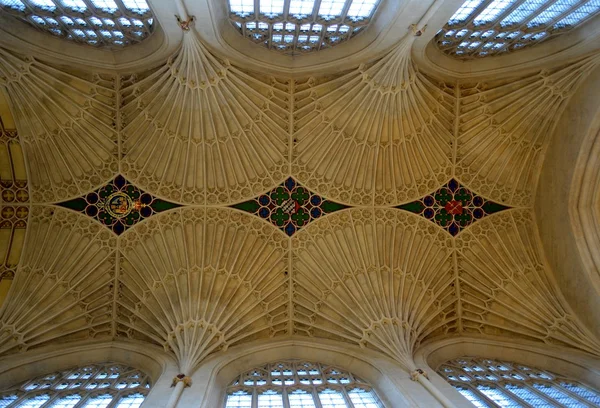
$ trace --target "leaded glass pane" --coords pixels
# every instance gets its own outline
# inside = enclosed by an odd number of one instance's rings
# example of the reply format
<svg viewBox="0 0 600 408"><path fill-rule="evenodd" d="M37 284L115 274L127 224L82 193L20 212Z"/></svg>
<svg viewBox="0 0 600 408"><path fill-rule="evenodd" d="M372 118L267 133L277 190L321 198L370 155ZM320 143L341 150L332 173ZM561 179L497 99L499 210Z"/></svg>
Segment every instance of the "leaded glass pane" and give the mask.
<svg viewBox="0 0 600 408"><path fill-rule="evenodd" d="M564 388L573 393L583 398L592 403L600 406L600 393L595 392L585 387L579 385L575 383L567 382L561 382L560 385Z"/></svg>
<svg viewBox="0 0 600 408"><path fill-rule="evenodd" d="M533 406L542 408L549 407L553 406L537 395L532 391L527 388L520 386L511 384L507 384L505 387L508 391L520 398L529 404L533 405Z"/></svg>
<svg viewBox="0 0 600 408"><path fill-rule="evenodd" d="M368 391L360 388L356 388L347 392L351 401L355 408L382 408L378 400L371 391Z"/></svg>
<svg viewBox="0 0 600 408"><path fill-rule="evenodd" d="M233 380L227 389L227 396L225 402L225 408L261 408L265 407L314 408L379 408L384 408L375 392L367 383L348 372L338 368L311 362L291 360L281 362L271 363L248 371L241 374Z"/></svg>
<svg viewBox="0 0 600 408"><path fill-rule="evenodd" d="M273 390L268 390L258 395L258 406L262 408L283 408L283 402L282 395L277 392Z"/></svg>
<svg viewBox="0 0 600 408"><path fill-rule="evenodd" d="M19 408L37 408L41 407L44 403L50 399L50 396L46 394L42 394L44 395L37 395L29 398L19 404Z"/></svg>
<svg viewBox="0 0 600 408"><path fill-rule="evenodd" d="M466 388L460 387L456 387L458 391L474 405L478 408L487 408L490 406L489 405L485 403L483 399L481 397L471 390Z"/></svg>
<svg viewBox="0 0 600 408"><path fill-rule="evenodd" d="M346 408L347 405L341 392L333 389L326 389L319 392L319 397L321 404L323 408Z"/></svg>
<svg viewBox="0 0 600 408"><path fill-rule="evenodd" d="M552 399L560 404L565 407L572 408L580 407L584 404L581 403L556 387L546 384L535 383L533 385L536 389L545 394Z"/></svg>
<svg viewBox="0 0 600 408"><path fill-rule="evenodd" d="M72 408L81 400L81 396L77 394L73 394L75 395L69 395L61 398L57 400L52 404L52 408Z"/></svg>
<svg viewBox="0 0 600 408"><path fill-rule="evenodd" d="M122 0L118 3L113 0L0 0L0 10L5 11L11 16L40 30L61 38L93 46L118 48L128 45L138 43L146 38L153 32L155 27L153 14L146 0Z"/></svg>
<svg viewBox="0 0 600 408"><path fill-rule="evenodd" d="M288 399L290 408L316 408L316 406L312 394L304 390L295 390L288 393Z"/></svg>
<svg viewBox="0 0 600 408"><path fill-rule="evenodd" d="M244 391L236 391L231 394L227 396L226 408L250 408L252 405L252 395Z"/></svg>
<svg viewBox="0 0 600 408"><path fill-rule="evenodd" d="M150 380L145 374L138 370L115 363L106 363L68 369L64 371L47 374L19 385L15 388L0 395L0 408L7 407L20 396L24 394L23 399L14 408L33 408L37 407L50 408L105 408L113 402L119 401L112 406L116 408L139 408L143 402L150 389Z"/></svg>
<svg viewBox="0 0 600 408"><path fill-rule="evenodd" d="M467 0L463 4L438 33L435 38L438 47L448 55L464 58L482 57L496 55L523 48L545 41L581 24L591 17L600 13L600 0L589 0L583 4L578 0Z"/></svg>
<svg viewBox="0 0 600 408"><path fill-rule="evenodd" d="M380 0L322 0L317 3L313 0L292 0L288 2L283 0L228 0L231 23L240 33L254 42L262 44L268 48L278 50L290 54L320 50L330 47L352 38L368 26L375 12Z"/></svg>
<svg viewBox="0 0 600 408"><path fill-rule="evenodd" d="M598 405L600 401L600 393L591 388L564 378L552 372L503 361L466 357L450 361L438 367L438 373L443 377L477 408L494 407L512 408L521 407L525 403L532 407L547 408L556 406L565 407L585 407L585 401Z"/></svg>

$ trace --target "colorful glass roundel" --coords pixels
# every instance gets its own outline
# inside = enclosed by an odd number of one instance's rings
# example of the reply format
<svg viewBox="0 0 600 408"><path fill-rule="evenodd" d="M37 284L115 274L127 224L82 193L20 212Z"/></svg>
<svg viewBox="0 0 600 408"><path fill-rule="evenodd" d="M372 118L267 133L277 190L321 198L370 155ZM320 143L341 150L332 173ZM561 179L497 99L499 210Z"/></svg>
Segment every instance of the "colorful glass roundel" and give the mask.
<svg viewBox="0 0 600 408"><path fill-rule="evenodd" d="M327 200L302 186L292 178L288 178L285 182L268 192L263 194L256 198L233 206L233 207L256 215L263 219L267 220L290 236L313 220L318 218L325 214L333 212L347 207L344 205Z"/></svg>
<svg viewBox="0 0 600 408"><path fill-rule="evenodd" d="M487 200L471 191L467 188L460 185L458 181L451 179L447 184L441 187L436 191L410 203L404 204L397 207L398 208L418 214L430 220L445 229L454 236L477 220L481 219L490 214L504 210L509 207Z"/></svg>
<svg viewBox="0 0 600 408"><path fill-rule="evenodd" d="M121 234L128 228L156 213L181 206L157 198L126 181L124 177L119 175L111 182L84 196L57 204L85 214L97 220L111 229L117 234Z"/></svg>

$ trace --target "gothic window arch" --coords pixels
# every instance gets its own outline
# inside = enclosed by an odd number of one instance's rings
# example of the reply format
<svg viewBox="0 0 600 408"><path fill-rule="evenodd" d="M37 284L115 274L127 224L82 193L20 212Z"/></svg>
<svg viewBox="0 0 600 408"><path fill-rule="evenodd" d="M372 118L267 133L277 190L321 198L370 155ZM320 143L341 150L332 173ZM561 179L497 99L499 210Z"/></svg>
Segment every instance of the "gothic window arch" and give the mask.
<svg viewBox="0 0 600 408"><path fill-rule="evenodd" d="M600 0L466 0L435 37L436 44L446 54L463 59L497 55L536 44L577 27L600 13Z"/></svg>
<svg viewBox="0 0 600 408"><path fill-rule="evenodd" d="M336 45L353 37L368 26L380 1L378 0L228 0L228 4L230 21L241 34L256 43L262 44L267 48L277 50L289 54L303 53L323 49Z"/></svg>
<svg viewBox="0 0 600 408"><path fill-rule="evenodd" d="M33 26L41 31L82 44L86 44L98 47L120 48L132 44L138 43L145 39L154 31L155 25L154 16L146 0L0 0L0 10L23 22Z"/></svg>
<svg viewBox="0 0 600 408"><path fill-rule="evenodd" d="M363 380L348 372L338 368L317 363L297 360L291 360L272 363L247 371L236 377L227 388L227 394L224 408L384 408L382 403L372 387Z"/></svg>
<svg viewBox="0 0 600 408"><path fill-rule="evenodd" d="M439 367L437 372L478 408L557 407L577 408L596 407L600 406L600 392L579 382L555 373L516 363L481 358L465 357L449 361Z"/></svg>
<svg viewBox="0 0 600 408"><path fill-rule="evenodd" d="M141 405L149 391L151 386L149 377L139 370L116 363L106 363L82 366L47 374L25 382L0 393L0 408L137 408Z"/></svg>

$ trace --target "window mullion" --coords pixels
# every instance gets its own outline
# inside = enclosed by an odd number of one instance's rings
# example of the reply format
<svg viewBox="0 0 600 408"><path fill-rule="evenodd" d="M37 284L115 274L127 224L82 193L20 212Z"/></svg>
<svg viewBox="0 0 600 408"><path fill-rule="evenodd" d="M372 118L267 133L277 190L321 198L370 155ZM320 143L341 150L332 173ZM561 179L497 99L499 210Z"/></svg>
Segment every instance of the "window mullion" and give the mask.
<svg viewBox="0 0 600 408"><path fill-rule="evenodd" d="M347 405L350 408L355 408L349 396L345 387L342 387L341 390Z"/></svg>
<svg viewBox="0 0 600 408"><path fill-rule="evenodd" d="M316 408L322 408L322 405L320 400L318 391L317 387L313 385L312 393L313 395L313 400L314 398Z"/></svg>

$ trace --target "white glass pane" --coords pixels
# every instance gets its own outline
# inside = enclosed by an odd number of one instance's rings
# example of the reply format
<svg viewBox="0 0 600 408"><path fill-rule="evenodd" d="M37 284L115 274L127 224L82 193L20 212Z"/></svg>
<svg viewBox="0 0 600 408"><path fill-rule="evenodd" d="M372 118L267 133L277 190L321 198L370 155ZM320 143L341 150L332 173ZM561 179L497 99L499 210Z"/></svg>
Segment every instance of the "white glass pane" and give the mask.
<svg viewBox="0 0 600 408"><path fill-rule="evenodd" d="M523 400L529 404L533 405L537 408L552 408L552 405L548 403L543 399L530 390L521 386L508 384L505 388L510 392Z"/></svg>
<svg viewBox="0 0 600 408"><path fill-rule="evenodd" d="M315 1L313 0L291 0L289 8L289 14L297 18L301 18L305 16L312 15L313 10Z"/></svg>
<svg viewBox="0 0 600 408"><path fill-rule="evenodd" d="M499 15L505 11L517 1L515 0L495 0L491 3L475 18L474 23L475 25L479 25L489 23L494 21Z"/></svg>
<svg viewBox="0 0 600 408"><path fill-rule="evenodd" d="M71 408L75 406L81 399L81 396L76 394L77 395L70 395L59 399L52 403L51 407L54 408Z"/></svg>
<svg viewBox="0 0 600 408"><path fill-rule="evenodd" d="M245 15L254 13L254 4L253 0L230 0L229 3L231 12L240 14Z"/></svg>
<svg viewBox="0 0 600 408"><path fill-rule="evenodd" d="M34 6L38 7L45 10L54 10L56 7L54 1L50 0L29 0L29 3Z"/></svg>
<svg viewBox="0 0 600 408"><path fill-rule="evenodd" d="M89 399L83 406L85 408L105 408L109 405L113 398L113 396L109 394L105 394L105 395L96 396Z"/></svg>
<svg viewBox="0 0 600 408"><path fill-rule="evenodd" d="M19 0L0 0L0 5L3 6L10 8L10 9L22 11L25 10L25 5Z"/></svg>
<svg viewBox="0 0 600 408"><path fill-rule="evenodd" d="M87 8L84 1L82 0L61 0L61 4L65 7L69 8L76 11L81 12L85 11Z"/></svg>
<svg viewBox="0 0 600 408"><path fill-rule="evenodd" d="M250 408L252 404L252 396L245 392L241 391L240 392L236 392L231 395L228 395L226 403L226 408Z"/></svg>
<svg viewBox="0 0 600 408"><path fill-rule="evenodd" d="M116 4L113 0L91 0L94 6L104 11L111 12L111 13L117 10L118 8Z"/></svg>
<svg viewBox="0 0 600 408"><path fill-rule="evenodd" d="M355 408L381 408L377 400L372 391L368 391L361 389L348 390L348 395L351 401Z"/></svg>
<svg viewBox="0 0 600 408"><path fill-rule="evenodd" d="M139 394L134 394L121 398L116 406L116 408L139 408L143 402L145 397L144 396L144 395L137 393Z"/></svg>
<svg viewBox="0 0 600 408"><path fill-rule="evenodd" d="M353 0L351 5L346 16L356 19L369 18L371 15L377 3L377 0Z"/></svg>
<svg viewBox="0 0 600 408"><path fill-rule="evenodd" d="M289 404L290 408L314 408L316 407L313 396L309 393L303 390L296 390L288 394Z"/></svg>
<svg viewBox="0 0 600 408"><path fill-rule="evenodd" d="M319 392L319 397L321 404L323 408L347 408L347 405L345 401L341 392L334 390L326 389L326 390Z"/></svg>
<svg viewBox="0 0 600 408"><path fill-rule="evenodd" d="M277 393L273 391L266 391L259 395L258 396L258 407L263 408L283 408L283 402L282 395Z"/></svg>
<svg viewBox="0 0 600 408"><path fill-rule="evenodd" d="M594 14L600 12L600 0L591 0L580 7L570 14L565 17L561 20L555 25L556 28L560 28L570 26L575 26L585 19Z"/></svg>
<svg viewBox="0 0 600 408"><path fill-rule="evenodd" d="M0 398L0 408L8 407L11 403L17 399L18 399L18 396L16 395L6 395L1 397Z"/></svg>
<svg viewBox="0 0 600 408"><path fill-rule="evenodd" d="M533 384L534 387L543 393L563 406L569 408L577 408L582 406L581 403L565 393L561 391L557 388L544 384Z"/></svg>
<svg viewBox="0 0 600 408"><path fill-rule="evenodd" d="M272 17L283 14L284 0L260 0L260 12L272 18Z"/></svg>
<svg viewBox="0 0 600 408"><path fill-rule="evenodd" d="M128 9L137 12L144 12L148 10L149 10L149 6L145 0L122 0L124 6Z"/></svg>
<svg viewBox="0 0 600 408"><path fill-rule="evenodd" d="M23 402L19 404L19 408L38 408L51 398L50 397L49 395L39 395L32 397Z"/></svg>
<svg viewBox="0 0 600 408"><path fill-rule="evenodd" d="M562 387L591 402L596 405L600 406L600 393L594 392L582 386L572 383L561 383Z"/></svg>
<svg viewBox="0 0 600 408"><path fill-rule="evenodd" d="M474 405L478 408L489 408L489 405L485 403L483 399L473 391L472 390L460 387L456 387L459 392Z"/></svg>
<svg viewBox="0 0 600 408"><path fill-rule="evenodd" d="M507 26L515 24L519 24L531 16L541 7L548 2L545 0L526 0L505 18L501 22L501 26Z"/></svg>
<svg viewBox="0 0 600 408"><path fill-rule="evenodd" d="M560 15L570 9L575 2L572 0L558 0L548 8L544 10L528 23L528 26L536 27L537 26L544 25L551 22Z"/></svg>
<svg viewBox="0 0 600 408"><path fill-rule="evenodd" d="M465 21L473 12L484 0L467 0L455 13L449 20L449 24L454 24Z"/></svg>
<svg viewBox="0 0 600 408"><path fill-rule="evenodd" d="M343 8L345 4L346 0L322 0L320 6L318 14L320 16L327 19L336 17L341 15Z"/></svg>
<svg viewBox="0 0 600 408"><path fill-rule="evenodd" d="M521 408L520 404L510 398L499 389L481 385L477 387L479 391L502 408Z"/></svg>

